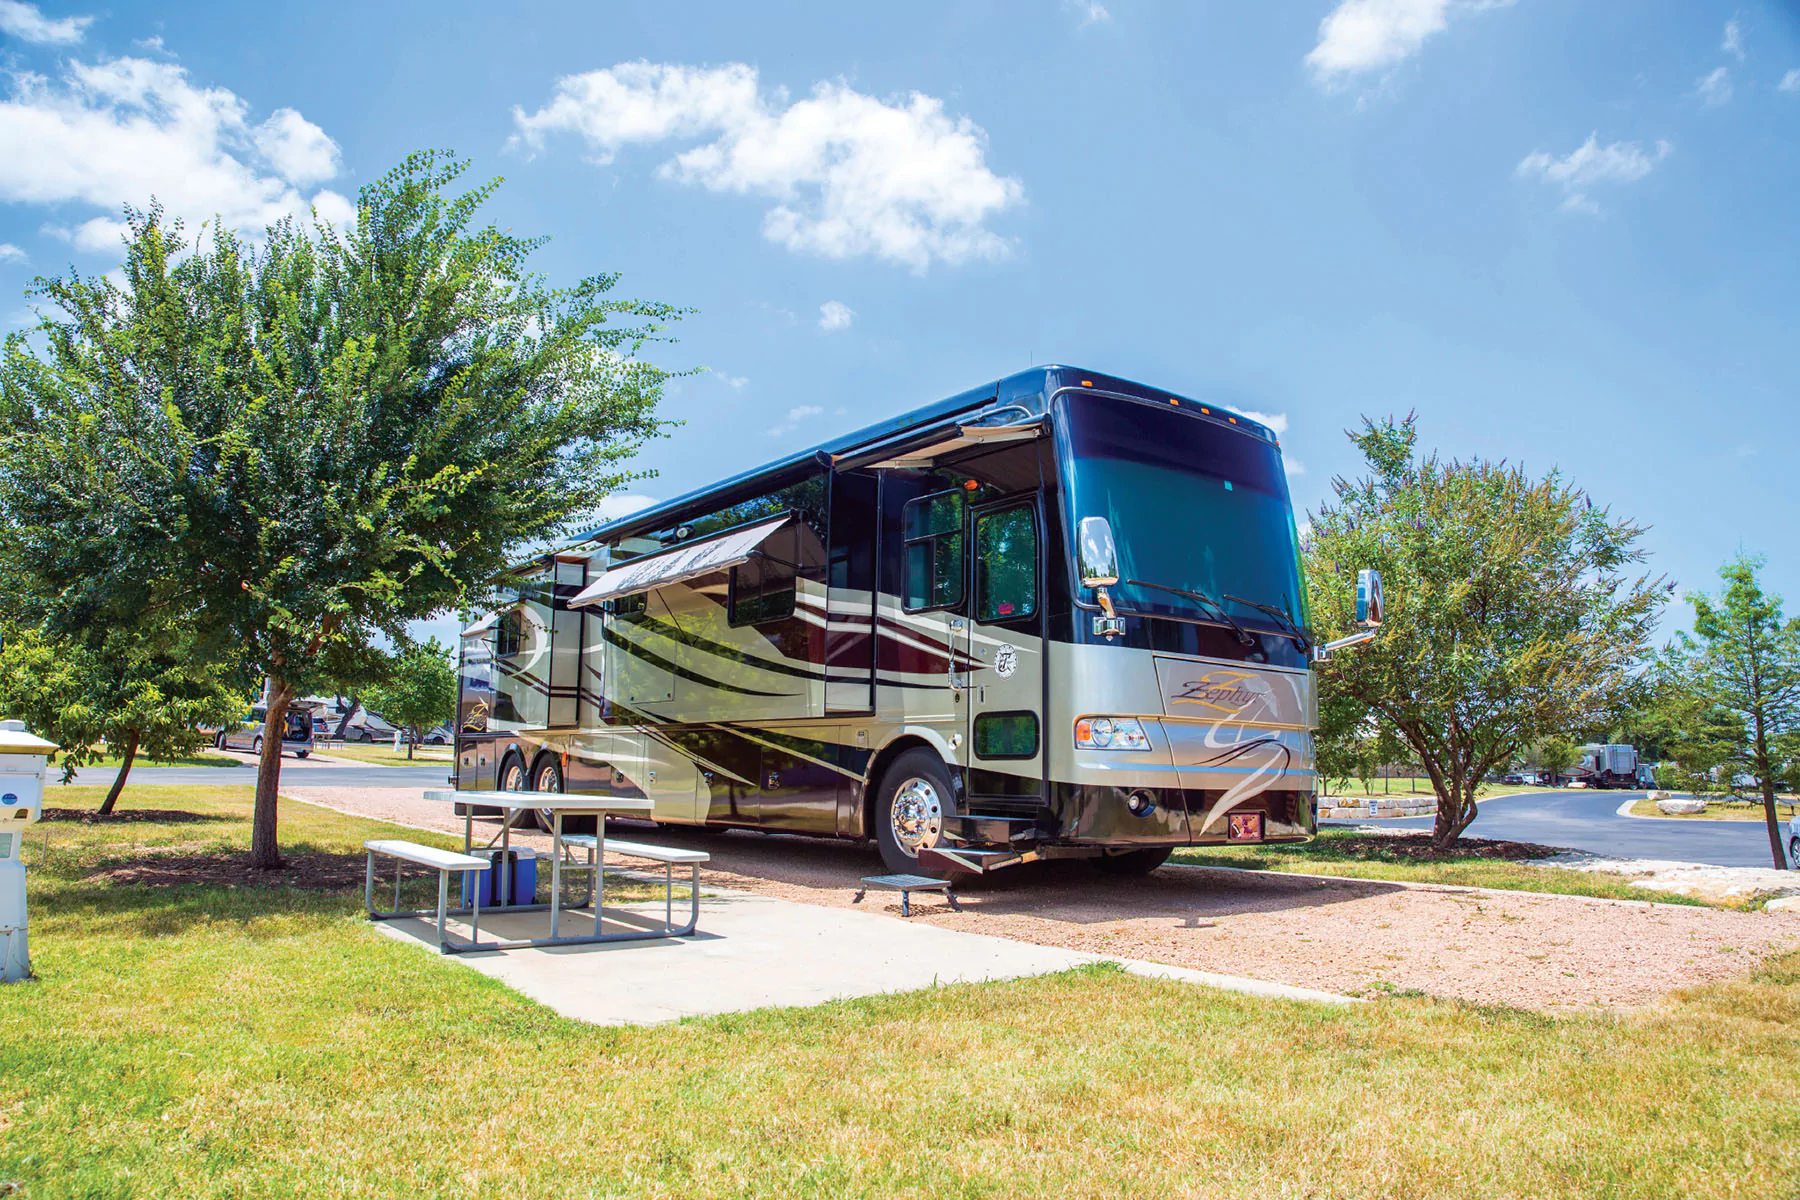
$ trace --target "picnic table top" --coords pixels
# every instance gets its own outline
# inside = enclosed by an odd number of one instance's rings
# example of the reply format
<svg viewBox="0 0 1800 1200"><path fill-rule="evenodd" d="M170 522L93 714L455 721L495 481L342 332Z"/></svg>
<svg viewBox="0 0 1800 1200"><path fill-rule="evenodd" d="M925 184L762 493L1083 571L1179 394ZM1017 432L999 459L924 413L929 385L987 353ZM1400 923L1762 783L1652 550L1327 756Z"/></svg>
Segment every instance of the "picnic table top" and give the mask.
<svg viewBox="0 0 1800 1200"><path fill-rule="evenodd" d="M589 815L605 813L648 813L653 811L653 801L647 797L615 797L574 793L527 792L431 789L424 792L424 799L440 802L469 803L515 811L533 811L552 810L575 815Z"/></svg>

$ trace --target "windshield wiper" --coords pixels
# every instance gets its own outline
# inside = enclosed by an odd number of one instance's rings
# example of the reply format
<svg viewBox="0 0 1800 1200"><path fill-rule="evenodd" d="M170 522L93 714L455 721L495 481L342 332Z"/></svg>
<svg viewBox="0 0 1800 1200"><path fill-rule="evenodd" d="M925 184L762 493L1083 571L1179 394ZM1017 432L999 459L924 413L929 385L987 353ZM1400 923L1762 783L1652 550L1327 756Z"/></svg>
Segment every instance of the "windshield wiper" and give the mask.
<svg viewBox="0 0 1800 1200"><path fill-rule="evenodd" d="M1227 625L1232 629L1240 643L1247 646L1255 644L1255 639L1218 601L1203 593L1136 579L1127 579L1122 581L1124 585L1152 589L1174 594L1194 601L1209 608Z"/></svg>
<svg viewBox="0 0 1800 1200"><path fill-rule="evenodd" d="M1303 654L1308 650L1310 643L1306 635L1283 609L1230 594L1225 594L1223 599L1256 609L1272 617L1284 627L1283 632L1293 639Z"/></svg>

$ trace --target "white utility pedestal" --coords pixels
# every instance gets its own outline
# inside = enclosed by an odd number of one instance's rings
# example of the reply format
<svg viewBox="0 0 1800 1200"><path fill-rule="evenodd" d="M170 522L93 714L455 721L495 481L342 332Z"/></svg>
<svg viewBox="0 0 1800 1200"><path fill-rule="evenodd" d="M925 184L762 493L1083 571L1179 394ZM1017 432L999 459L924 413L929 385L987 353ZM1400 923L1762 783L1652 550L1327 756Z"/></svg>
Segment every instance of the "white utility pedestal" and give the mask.
<svg viewBox="0 0 1800 1200"><path fill-rule="evenodd" d="M58 748L55 744L25 732L21 722L0 722L0 982L14 982L31 977L28 946L26 876L22 856L25 828L41 820L46 758Z"/></svg>

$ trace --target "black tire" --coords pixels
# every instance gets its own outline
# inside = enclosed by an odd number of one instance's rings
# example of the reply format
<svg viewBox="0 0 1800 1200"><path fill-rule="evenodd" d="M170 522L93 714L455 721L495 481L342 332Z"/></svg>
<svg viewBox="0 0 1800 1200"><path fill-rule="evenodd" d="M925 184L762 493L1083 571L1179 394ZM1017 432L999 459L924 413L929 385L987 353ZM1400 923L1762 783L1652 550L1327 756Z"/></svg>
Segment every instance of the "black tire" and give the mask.
<svg viewBox="0 0 1800 1200"><path fill-rule="evenodd" d="M1162 847L1128 851L1101 856L1090 860L1095 869L1103 873L1118 876L1146 876L1164 864L1173 852L1171 847Z"/></svg>
<svg viewBox="0 0 1800 1200"><path fill-rule="evenodd" d="M1800 870L1800 837L1793 837L1788 844L1788 863L1789 869Z"/></svg>
<svg viewBox="0 0 1800 1200"><path fill-rule="evenodd" d="M534 772L532 790L537 792L562 793L567 789L560 762L554 756L545 756L538 764ZM590 834L594 832L595 818L589 817L565 816L563 820L563 834ZM554 814L548 810L539 809L533 815L539 828L545 832L552 832L554 825Z"/></svg>
<svg viewBox="0 0 1800 1200"><path fill-rule="evenodd" d="M940 868L920 868L917 850L941 844L945 821L952 809L954 790L949 770L935 753L922 747L903 752L887 767L878 786L873 812L875 840L887 869L895 873L913 873L944 877L950 873Z"/></svg>
<svg viewBox="0 0 1800 1200"><path fill-rule="evenodd" d="M228 742L227 735L222 731L216 735L214 742L216 750L224 750L228 748Z"/></svg>
<svg viewBox="0 0 1800 1200"><path fill-rule="evenodd" d="M262 752L264 741L262 737L259 736L252 739L251 752L260 758Z"/></svg>
<svg viewBox="0 0 1800 1200"><path fill-rule="evenodd" d="M522 759L516 754L508 754L502 761L496 775L496 790L505 791L528 791L526 770Z"/></svg>
<svg viewBox="0 0 1800 1200"><path fill-rule="evenodd" d="M297 759L306 759L311 751L296 751L295 754Z"/></svg>

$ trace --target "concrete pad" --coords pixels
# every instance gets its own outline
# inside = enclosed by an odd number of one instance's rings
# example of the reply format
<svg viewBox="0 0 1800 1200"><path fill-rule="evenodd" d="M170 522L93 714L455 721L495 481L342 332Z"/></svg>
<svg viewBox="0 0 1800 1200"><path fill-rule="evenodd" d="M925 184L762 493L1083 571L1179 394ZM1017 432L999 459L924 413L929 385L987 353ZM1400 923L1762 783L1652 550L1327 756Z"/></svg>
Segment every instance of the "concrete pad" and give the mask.
<svg viewBox="0 0 1800 1200"><path fill-rule="evenodd" d="M1271 998L1355 1004L1343 995L946 929L919 921L734 892L703 898L699 933L686 938L461 954L453 960L498 980L567 1017L601 1025L658 1023L682 1018L771 1007L810 1006L837 999L914 990L943 984L1016 978L1054 972L1100 961L1116 961L1135 974L1221 988ZM547 934L546 913L482 918L483 935L525 937ZM659 904L607 906L607 929L662 920L663 907ZM434 924L403 918L379 925L389 935L437 950ZM592 918L565 912L563 933L587 932ZM467 936L467 925L452 924L452 936Z"/></svg>

